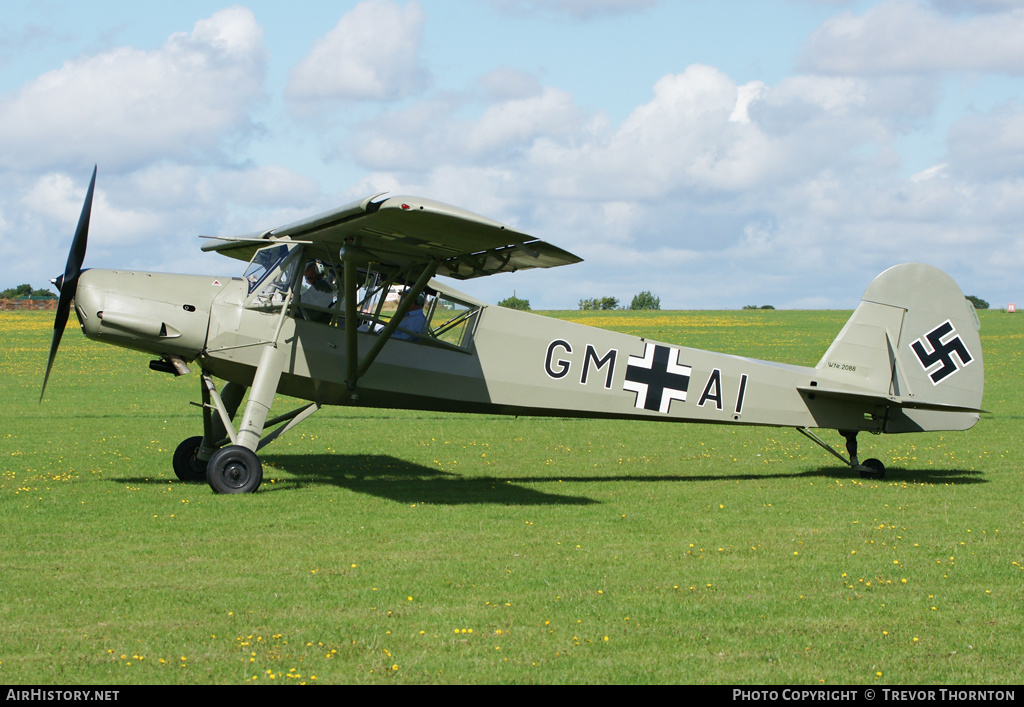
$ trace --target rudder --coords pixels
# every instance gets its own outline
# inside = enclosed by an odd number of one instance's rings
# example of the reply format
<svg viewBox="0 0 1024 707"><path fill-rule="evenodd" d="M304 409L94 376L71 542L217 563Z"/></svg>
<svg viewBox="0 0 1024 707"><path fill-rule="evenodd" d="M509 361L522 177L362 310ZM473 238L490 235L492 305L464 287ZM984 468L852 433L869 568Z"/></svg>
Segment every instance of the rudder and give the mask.
<svg viewBox="0 0 1024 707"><path fill-rule="evenodd" d="M958 286L947 274L935 267L916 263L895 266L882 273L868 287L859 306L817 366L819 370L841 372L843 381L889 396L894 402L888 411L883 431L891 433L930 430L962 430L973 426L978 420L984 385L984 367L977 314Z"/></svg>

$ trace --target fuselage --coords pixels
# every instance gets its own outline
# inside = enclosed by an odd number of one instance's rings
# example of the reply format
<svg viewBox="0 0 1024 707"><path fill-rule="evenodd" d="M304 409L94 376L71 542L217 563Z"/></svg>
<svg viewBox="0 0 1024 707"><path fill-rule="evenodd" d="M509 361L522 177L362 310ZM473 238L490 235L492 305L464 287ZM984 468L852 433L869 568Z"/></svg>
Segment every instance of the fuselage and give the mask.
<svg viewBox="0 0 1024 707"><path fill-rule="evenodd" d="M195 360L208 374L250 386L265 346L284 349L284 366L277 392L325 404L547 416L574 416L847 429L881 431L883 418L799 392L827 378L825 371L702 351L481 303L462 346L454 347L423 337L416 341L390 339L353 391L346 381L345 328L284 315L281 309L261 309L247 304L248 286L242 278L179 275L108 270L84 271L78 286L76 305L84 333L90 338L166 357ZM379 336L369 328L356 334L360 358L374 346ZM466 302L472 299L433 282L439 292L449 292Z"/></svg>

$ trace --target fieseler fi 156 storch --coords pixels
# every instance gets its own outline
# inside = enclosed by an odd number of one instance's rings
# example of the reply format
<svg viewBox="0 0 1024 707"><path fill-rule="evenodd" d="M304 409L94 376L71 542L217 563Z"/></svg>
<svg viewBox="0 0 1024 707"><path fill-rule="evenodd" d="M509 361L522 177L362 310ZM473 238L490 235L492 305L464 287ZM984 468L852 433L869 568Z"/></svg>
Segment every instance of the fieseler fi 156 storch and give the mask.
<svg viewBox="0 0 1024 707"><path fill-rule="evenodd" d="M91 269L82 271L96 174L95 169L63 276L56 281L60 292L43 392L72 306L87 338L150 353L152 369L180 375L199 365L203 434L183 440L173 457L173 470L182 481L206 481L218 493L254 492L262 481L262 465L256 452L327 404L517 415L607 418L789 427L798 430L867 478L881 478L886 470L878 459L857 460L857 432L890 433L968 429L978 421L985 377L977 314L954 281L942 271L924 264L900 264L880 274L816 367L799 367L683 347L485 304L434 278L467 279L532 268L548 268L581 262L571 253L468 211L422 198L376 195L317 216L248 236L210 239L202 248L249 263L240 278ZM277 393L310 401L296 410L270 417ZM846 439L847 458L823 441L813 430L835 429Z"/></svg>

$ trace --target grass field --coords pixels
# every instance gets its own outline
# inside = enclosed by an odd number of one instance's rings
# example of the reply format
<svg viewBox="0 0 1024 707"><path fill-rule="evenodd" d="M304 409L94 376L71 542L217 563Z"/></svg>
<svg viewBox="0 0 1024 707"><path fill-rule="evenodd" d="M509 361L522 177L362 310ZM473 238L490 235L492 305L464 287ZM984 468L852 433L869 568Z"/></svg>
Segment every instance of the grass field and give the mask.
<svg viewBox="0 0 1024 707"><path fill-rule="evenodd" d="M1024 681L1024 530L1021 416L1023 317L982 311L987 380L984 407L992 412L969 432L861 437L861 457L878 456L889 468L885 481L864 481L794 431L585 420L482 417L399 411L325 409L263 451L265 482L255 496L215 496L206 485L180 484L170 469L170 455L183 438L200 433L197 378L150 373L145 355L93 344L69 327L43 405L38 400L52 320L47 314L5 313L0 323L0 683L559 683L1018 684ZM847 318L845 312L566 312L549 314L680 344L813 366Z"/></svg>

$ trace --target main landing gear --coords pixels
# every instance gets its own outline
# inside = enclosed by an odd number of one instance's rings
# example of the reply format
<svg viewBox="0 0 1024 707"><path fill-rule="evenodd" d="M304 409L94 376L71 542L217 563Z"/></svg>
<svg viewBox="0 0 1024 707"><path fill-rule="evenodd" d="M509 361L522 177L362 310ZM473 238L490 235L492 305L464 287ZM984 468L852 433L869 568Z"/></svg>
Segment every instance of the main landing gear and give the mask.
<svg viewBox="0 0 1024 707"><path fill-rule="evenodd" d="M202 435L188 438L181 442L174 453L172 463L175 474L181 481L198 483L206 480L207 461L202 460L197 456L203 440Z"/></svg>
<svg viewBox="0 0 1024 707"><path fill-rule="evenodd" d="M850 458L848 460L841 455L819 438L807 428L797 428L798 431L835 456L845 463L849 464L853 470L858 472L863 479L884 479L885 467L879 459L869 458L862 463L858 461L857 450L857 431L849 430L837 430L846 440L846 448Z"/></svg>
<svg viewBox="0 0 1024 707"><path fill-rule="evenodd" d="M215 492L227 494L256 492L262 482L263 466L256 452L319 409L320 403L312 403L275 418L266 420L280 376L280 366L275 349L268 348L256 373L244 413L236 431L234 419L247 389L245 385L228 381L219 393L211 376L204 371L201 380L202 403L193 403L203 409L203 435L184 439L173 454L173 469L179 479L186 482L206 481ZM281 425L265 436L263 431L276 425Z"/></svg>
<svg viewBox="0 0 1024 707"><path fill-rule="evenodd" d="M181 481L195 483L206 481L215 492L222 493L250 493L256 491L261 483L263 475L262 464L255 453L247 448L236 445L230 445L216 450L204 461L200 456L203 439L202 435L185 439L178 447L173 456L173 468L176 475Z"/></svg>
<svg viewBox="0 0 1024 707"><path fill-rule="evenodd" d="M207 465L206 478L212 489L218 493L251 493L256 491L260 485L263 477L262 464L254 452L238 445L230 445L219 450L212 455Z"/></svg>

